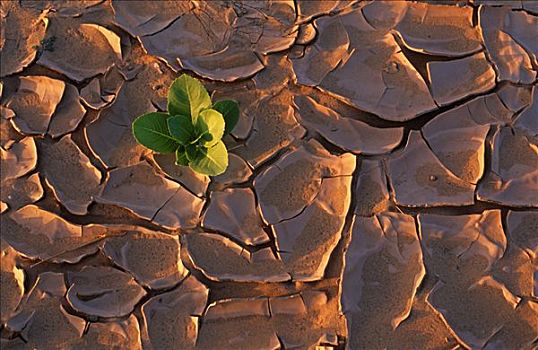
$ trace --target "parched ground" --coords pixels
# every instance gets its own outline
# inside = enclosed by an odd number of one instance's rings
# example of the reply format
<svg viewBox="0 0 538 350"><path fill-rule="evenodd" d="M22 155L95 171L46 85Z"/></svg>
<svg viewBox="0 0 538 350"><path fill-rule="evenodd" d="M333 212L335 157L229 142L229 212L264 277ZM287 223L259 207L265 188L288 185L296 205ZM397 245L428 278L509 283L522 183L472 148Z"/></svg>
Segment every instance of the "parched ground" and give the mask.
<svg viewBox="0 0 538 350"><path fill-rule="evenodd" d="M538 345L538 1L511 0L430 1L426 2L277 0L271 1L1 1L0 23L1 71L1 349L535 349ZM173 155L153 154L135 143L130 125L137 115L166 108L167 86L183 72L201 79L215 99L232 98L240 102L241 122L225 141L230 153L230 168L221 176L209 178L175 165Z"/></svg>

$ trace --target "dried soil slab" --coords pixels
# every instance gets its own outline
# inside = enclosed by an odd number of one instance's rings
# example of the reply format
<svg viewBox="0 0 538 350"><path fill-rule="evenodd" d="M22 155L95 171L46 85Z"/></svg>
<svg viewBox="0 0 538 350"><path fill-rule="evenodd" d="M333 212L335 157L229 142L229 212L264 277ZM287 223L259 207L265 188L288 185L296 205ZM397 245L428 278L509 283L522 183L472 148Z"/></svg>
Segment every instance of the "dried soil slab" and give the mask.
<svg viewBox="0 0 538 350"><path fill-rule="evenodd" d="M205 201L195 196L184 188L180 186L174 194L158 211L152 221L156 224L169 229L174 229L181 228L183 229L196 227L199 223L201 214Z"/></svg>
<svg viewBox="0 0 538 350"><path fill-rule="evenodd" d="M44 193L38 173L35 173L29 176L5 181L1 182L0 193L0 199L12 210L16 210L28 204L34 203L42 198Z"/></svg>
<svg viewBox="0 0 538 350"><path fill-rule="evenodd" d="M98 78L94 78L83 88L81 90L80 96L86 105L93 109L100 109L107 106L112 102L116 95L112 93L108 93L102 89L100 79Z"/></svg>
<svg viewBox="0 0 538 350"><path fill-rule="evenodd" d="M499 29L506 33L511 37L526 51L535 67L538 62L538 44L535 39L538 34L538 19L536 15L532 15L522 11L510 11L507 7L493 9L494 11L484 10L489 12L489 15L496 15L495 10L498 11L502 25ZM525 1L525 3L533 3L531 2Z"/></svg>
<svg viewBox="0 0 538 350"><path fill-rule="evenodd" d="M219 187L227 187L234 184L238 184L246 182L252 176L253 172L244 159L237 155L233 153L228 153L229 162L228 167L224 173L212 178L212 183Z"/></svg>
<svg viewBox="0 0 538 350"><path fill-rule="evenodd" d="M80 82L101 73L105 73L110 67L121 60L122 56L119 36L113 32L99 25L90 23L83 23L78 19L74 19L51 17L45 40L50 40L51 37L55 37L52 50L44 50L37 63L46 67L64 74L71 79Z"/></svg>
<svg viewBox="0 0 538 350"><path fill-rule="evenodd" d="M382 348L387 346L386 342L394 329L409 316L417 288L425 274L420 244L413 217L403 214L385 212L372 217L363 217L355 216L349 245L345 253L344 269L342 277L341 296L342 310L346 317L349 337L348 346L355 349L367 343L369 348Z"/></svg>
<svg viewBox="0 0 538 350"><path fill-rule="evenodd" d="M522 9L522 1L526 1L524 0L473 0L470 2L477 6L484 5L486 5L482 7L491 6L506 6L513 9Z"/></svg>
<svg viewBox="0 0 538 350"><path fill-rule="evenodd" d="M337 345L336 332L342 330L342 321L338 316L336 298L329 298L325 292L314 290L310 290L297 294L266 298L248 298L219 300L210 304L204 316L198 340L198 347L203 348L235 349L239 348L278 349L285 347L287 349L313 349L322 344L329 345Z"/></svg>
<svg viewBox="0 0 538 350"><path fill-rule="evenodd" d="M494 264L502 257L505 252L507 244L501 221L501 214L499 210L491 210L478 214L454 216L427 214L419 214L418 218L420 227L424 252L429 266L433 273L445 282L469 285L475 282L485 274L489 272Z"/></svg>
<svg viewBox="0 0 538 350"><path fill-rule="evenodd" d="M472 2L476 5L484 5L489 7L492 6L497 6L501 5L507 9L518 10L523 10L529 13L534 15L538 14L538 5L535 1L521 0L473 0Z"/></svg>
<svg viewBox="0 0 538 350"><path fill-rule="evenodd" d="M512 243L523 249L534 259L538 256L538 238L536 234L538 227L538 213L530 211L529 212L509 211L507 217L507 228L510 241Z"/></svg>
<svg viewBox="0 0 538 350"><path fill-rule="evenodd" d="M278 252L280 257L284 263L286 269L292 276L294 280L309 281L322 279L331 254L339 241L351 199L351 176L340 176L322 179L319 191L312 203L298 215L290 219L279 222L273 226Z"/></svg>
<svg viewBox="0 0 538 350"><path fill-rule="evenodd" d="M0 146L5 149L9 149L13 143L20 141L22 137L14 128L9 120L15 116L15 113L10 109L0 104Z"/></svg>
<svg viewBox="0 0 538 350"><path fill-rule="evenodd" d="M411 312L408 318L401 322L390 337L387 348L396 350L404 348L411 349L456 349L459 343L453 333L440 316L438 312L421 297L415 298Z"/></svg>
<svg viewBox="0 0 538 350"><path fill-rule="evenodd" d="M177 284L184 279L188 272L183 265L180 258L180 245L178 237L141 228L129 230L122 236L107 239L103 249L104 253L116 264L122 268L130 272L140 284L153 289L169 288Z"/></svg>
<svg viewBox="0 0 538 350"><path fill-rule="evenodd" d="M110 119L103 114L100 118L86 126L85 131L85 136L91 151L101 162L108 169L125 166L129 166L138 163L144 154L150 153L142 146L137 144L133 136L131 127L116 124ZM149 108L155 111L154 107Z"/></svg>
<svg viewBox="0 0 538 350"><path fill-rule="evenodd" d="M150 53L164 58L171 67L176 70L184 69L194 71L197 75L209 79L229 82L252 76L264 68L263 64L255 53L243 48L249 44L242 40L235 38L235 41L230 41L230 46L223 45L225 38L218 38L219 43L215 45L218 49L225 47L217 52L192 52L191 48L208 41L205 33L198 33L194 35L195 40L188 45L192 47L186 50L180 44L187 41L182 39L181 43L177 43L179 33L190 31L189 26L194 24L196 20L192 18L184 23L179 20L169 27L171 31L164 31L154 35L141 38L143 45ZM197 33L204 28L201 23L195 23ZM211 22L221 14L215 13L211 15ZM229 30L221 29L222 33ZM209 36L216 36L212 32ZM171 51L172 46L175 50Z"/></svg>
<svg viewBox="0 0 538 350"><path fill-rule="evenodd" d="M163 58L176 70L182 68L191 70L201 76L214 80L231 81L253 75L264 67L257 54L263 55L289 48L293 43L297 34L297 27L294 23L295 17L295 6L292 0L266 3L236 3L232 5L219 2L206 2L197 4L192 11L184 12L168 26L157 33L140 37L142 44L149 53ZM159 7L151 10L161 13L163 8ZM144 15L150 16L151 12Z"/></svg>
<svg viewBox="0 0 538 350"><path fill-rule="evenodd" d="M351 176L355 168L355 156L348 153L338 156L333 156L315 140L310 140L309 142L287 153L255 178L254 185L264 220L271 225L294 217L301 213L305 208L312 203L320 191L322 181L326 178Z"/></svg>
<svg viewBox="0 0 538 350"><path fill-rule="evenodd" d="M358 120L343 117L333 110L318 103L313 99L307 96L295 96L294 103L298 110L301 124L310 130L314 130L319 133L326 139L337 146L345 150L358 154L362 153L369 154L378 154L387 153L394 149L401 141L403 134L403 127L399 128L376 128Z"/></svg>
<svg viewBox="0 0 538 350"><path fill-rule="evenodd" d="M433 61L427 63L428 78L430 83L433 97L438 105L444 105L452 103L468 96L485 92L491 89L495 86L495 71L489 63L484 53L482 52L464 58L447 61Z"/></svg>
<svg viewBox="0 0 538 350"><path fill-rule="evenodd" d="M428 296L428 302L441 313L450 327L469 348L483 348L490 338L494 336L514 315L516 306L520 299L514 296L502 285L487 275L470 286L462 286L455 284L449 284L439 281ZM512 336L516 337L520 336L520 332L516 331Z"/></svg>
<svg viewBox="0 0 538 350"><path fill-rule="evenodd" d="M385 211L388 207L390 199L390 195L388 189L386 173L383 162L380 160L376 160L362 159L360 164L357 184L354 190L356 199L355 214L359 216L370 216Z"/></svg>
<svg viewBox="0 0 538 350"><path fill-rule="evenodd" d="M7 339L5 338L0 338L0 345L3 350L16 350L27 349L27 346L25 342L20 338Z"/></svg>
<svg viewBox="0 0 538 350"><path fill-rule="evenodd" d="M263 92L256 88L255 84L252 80L248 80L235 83L219 84L213 89L212 96L213 100L217 100L232 99L237 101L239 105L240 113L239 119L235 127L231 132L231 133L235 138L243 140L247 138L251 132L254 116L258 114L257 109L261 99L265 96Z"/></svg>
<svg viewBox="0 0 538 350"><path fill-rule="evenodd" d="M122 1L112 1L115 16L116 24L134 36L141 36L154 34L166 28L174 21L195 7L191 2L159 2L137 1L130 1L129 3Z"/></svg>
<svg viewBox="0 0 538 350"><path fill-rule="evenodd" d="M43 11L45 10L57 13L61 16L66 17L77 17L83 15L93 7L100 4L104 2L104 0L82 0L74 2L65 2L61 0L26 0L20 4L25 8L30 8L37 9Z"/></svg>
<svg viewBox="0 0 538 350"><path fill-rule="evenodd" d="M303 58L293 60L293 67L300 84L316 86L357 108L373 113L384 119L395 121L406 121L414 118L420 114L437 108L422 77L402 53L393 36L385 30L375 30L364 18L359 9L346 14L329 17L324 17L314 20L320 34L314 45L307 49Z"/></svg>
<svg viewBox="0 0 538 350"><path fill-rule="evenodd" d="M292 60L294 72L299 83L305 85L312 86L316 86L320 84L330 71L334 70L338 65L346 61L350 53L350 40L346 29L341 21L333 20L326 18L315 19L315 27L318 33L316 40L304 50L304 54L297 58Z"/></svg>
<svg viewBox="0 0 538 350"><path fill-rule="evenodd" d="M60 263L64 262L76 264L81 261L83 257L88 257L97 253L104 243L102 238L118 234L117 230L112 227L114 226L95 224L89 224L82 227L84 235L89 236L94 236L95 238L79 247L75 247L59 254L54 257L46 260L55 263Z"/></svg>
<svg viewBox="0 0 538 350"><path fill-rule="evenodd" d="M411 131L405 149L387 160L387 167L391 185L394 191L394 198L398 205L421 207L452 205L470 205L474 203L474 192L476 185L458 177L445 167L431 150L418 131Z"/></svg>
<svg viewBox="0 0 538 350"><path fill-rule="evenodd" d="M19 81L19 86L16 93L10 99L6 106L14 111L15 117L11 118L11 122L18 131L24 134L29 135L35 134L40 135L47 133L52 116L61 100L65 89L66 84L62 81L44 76L22 76Z"/></svg>
<svg viewBox="0 0 538 350"><path fill-rule="evenodd" d="M24 134L32 134L43 135L47 133L55 138L75 130L78 126L87 111L81 104L77 88L60 80L54 79L44 76L24 76L20 78L20 83L16 92L12 95L7 103L8 108L5 110L12 112L12 116L8 113L7 117L18 131Z"/></svg>
<svg viewBox="0 0 538 350"><path fill-rule="evenodd" d="M300 294L295 294L290 296L269 298L269 306L271 315L288 315L307 314L307 309L305 303L302 298Z"/></svg>
<svg viewBox="0 0 538 350"><path fill-rule="evenodd" d="M151 166L144 161L134 165L115 169L111 171L101 194L95 200L100 203L116 205L127 209L142 218L152 221L157 224L170 229L195 227L203 205L203 201L186 190L180 185L157 174Z"/></svg>
<svg viewBox="0 0 538 350"><path fill-rule="evenodd" d="M519 42L518 37L518 33L514 33L515 39L510 33L514 25L510 23L513 18L525 18L530 22L525 25L525 30L534 31L534 36L538 36L538 31L533 29L538 23L531 24L532 20L532 16L522 15L513 15L509 8L503 7L499 7L481 6L479 12L479 22L484 42L492 61L495 66L498 73L497 81L507 80L517 83L530 84L536 79L536 70L533 66L529 55Z"/></svg>
<svg viewBox="0 0 538 350"><path fill-rule="evenodd" d="M93 109L101 109L110 104L117 96L120 89L121 89L126 78L118 67L113 65L103 76L93 78L86 86L81 89L80 96L85 105ZM131 65L128 60L123 69L132 68L135 72L144 67L136 65ZM130 55L136 55L135 51Z"/></svg>
<svg viewBox="0 0 538 350"><path fill-rule="evenodd" d="M286 0L276 2L256 2L242 1L237 9L241 12L234 27L238 36L244 40L248 39L253 48L256 53L264 55L285 50L291 47L295 41L298 33L298 27L295 23L296 17L296 6L294 1Z"/></svg>
<svg viewBox="0 0 538 350"><path fill-rule="evenodd" d="M82 338L76 344L73 348L86 350L99 349L110 349L110 348L126 350L141 350L140 331L137 318L133 315L130 315L126 320L120 321L101 323L94 322L90 323L87 331Z"/></svg>
<svg viewBox="0 0 538 350"><path fill-rule="evenodd" d="M449 131L460 128L479 128L484 125L500 125L510 123L514 114L530 103L530 96L526 88L510 85L506 85L497 92L478 97L462 105L442 113L427 123L423 128L423 132L431 137L434 132L441 132L444 127Z"/></svg>
<svg viewBox="0 0 538 350"><path fill-rule="evenodd" d="M282 53L278 53L263 57L263 61L265 68L254 76L252 80L256 89L256 93L262 96L264 95L271 94L275 95L291 83L294 75L289 55Z"/></svg>
<svg viewBox="0 0 538 350"><path fill-rule="evenodd" d="M1 29L0 42L0 53L2 60L2 64L0 70L0 78L21 71L33 61L36 56L37 51L35 47L39 45L41 40L44 38L48 22L44 15L38 11L23 9L17 2L9 1L3 1L0 10L0 25Z"/></svg>
<svg viewBox="0 0 538 350"><path fill-rule="evenodd" d="M178 347L182 349L190 349L194 348L197 341L198 331L198 321L206 306L209 292L208 288L191 275L184 280L179 287L171 291L161 294L150 299L142 305L142 338L145 349L168 349Z"/></svg>
<svg viewBox="0 0 538 350"><path fill-rule="evenodd" d="M107 230L103 227L81 226L70 223L55 214L41 209L34 205L28 205L1 218L2 238L8 242L11 246L24 256L33 259L48 260L73 263L77 262L84 256L93 253L95 249L89 251L83 250L74 255L63 255L67 252L74 251L98 240L104 236Z"/></svg>
<svg viewBox="0 0 538 350"><path fill-rule="evenodd" d="M148 150L137 143L132 134L132 123L138 116L157 110L155 105L159 105L159 101L166 100L167 88L173 79L171 72L165 69L163 63L159 64L155 59L141 54L140 61L136 60L130 63L139 71L135 78L124 83L119 83L121 87L112 105L108 108L101 110L98 118L85 128L85 136L92 152L103 164L107 168L111 168L135 164L139 162L142 155L147 154Z"/></svg>
<svg viewBox="0 0 538 350"><path fill-rule="evenodd" d="M538 14L538 4L534 2L524 1L522 1L522 8L529 13L536 15Z"/></svg>
<svg viewBox="0 0 538 350"><path fill-rule="evenodd" d="M530 138L530 140L533 144L538 145L538 118L536 117L538 114L538 89L534 85L532 92L532 104L527 108L525 108L517 118L514 124L515 128L521 130L527 134Z"/></svg>
<svg viewBox="0 0 538 350"><path fill-rule="evenodd" d="M297 0L297 6L298 22L302 23L310 21L314 17L325 14L329 14L343 9L352 5L358 1L356 0L333 0L319 1L301 0Z"/></svg>
<svg viewBox="0 0 538 350"><path fill-rule="evenodd" d="M254 299L230 299L220 300L209 305L203 317L203 325L200 330L197 343L197 347L201 349L231 349L248 348L268 350L275 350L281 348L279 339L271 324L270 317L268 299L264 298Z"/></svg>
<svg viewBox="0 0 538 350"><path fill-rule="evenodd" d="M525 87L517 86L513 84L507 84L502 86L497 93L500 98L505 106L513 112L519 112L526 107L530 105L534 105L534 96L535 92L534 88ZM522 112L521 114L527 114ZM532 110L532 107L529 109Z"/></svg>
<svg viewBox="0 0 538 350"><path fill-rule="evenodd" d="M203 272L205 276L212 280L219 281L254 282L280 282L289 280L291 278L289 274L285 272L282 262L276 258L270 248L264 248L253 253L251 253L239 245L221 235L208 233L193 233L182 236L182 242L186 248L187 254L195 267Z"/></svg>
<svg viewBox="0 0 538 350"><path fill-rule="evenodd" d="M202 226L207 228L225 233L247 245L255 245L267 242L269 241L269 237L263 229L263 223L256 206L254 191L247 188L239 188L237 189L228 189L221 191L215 191L211 192L209 206L206 211L202 220Z"/></svg>
<svg viewBox="0 0 538 350"><path fill-rule="evenodd" d="M67 278L67 282L69 286L66 297L71 307L79 312L88 315L102 317L122 317L132 313L136 304L147 294L142 287L136 283L132 276L126 273L114 268L106 266L95 267L91 266L84 266L80 272L69 272Z"/></svg>
<svg viewBox="0 0 538 350"><path fill-rule="evenodd" d="M88 206L93 202L93 198L99 193L100 189L101 174L99 170L91 164L89 159L72 140L71 135L66 135L54 144L40 143L40 160L44 166L42 172L47 184L51 187L57 200L70 212L77 215L84 215L88 213Z"/></svg>
<svg viewBox="0 0 538 350"><path fill-rule="evenodd" d="M497 129L494 134L490 146L492 150L491 171L478 185L477 198L484 201L499 203L506 205L522 207L538 207L538 146L530 142L528 137L509 127L503 127Z"/></svg>
<svg viewBox="0 0 538 350"><path fill-rule="evenodd" d="M422 129L422 133L427 143L440 162L451 172L458 177L472 184L476 184L484 173L485 151L485 145L486 137L491 125L501 125L510 122L515 111L508 109L498 93L493 93L473 99L469 102L441 114L427 123ZM520 93L519 91L505 91L506 95Z"/></svg>
<svg viewBox="0 0 538 350"><path fill-rule="evenodd" d="M294 110L291 105L291 99L288 94L282 93L275 97L269 96L262 98L254 108L248 111L254 116L252 130L243 147L237 149L237 154L243 158L253 167L255 167L265 161L276 153L304 135L306 131L297 121Z"/></svg>
<svg viewBox="0 0 538 350"><path fill-rule="evenodd" d="M37 164L37 150L35 142L32 137L25 137L25 138L11 145L11 146L7 151L0 147L1 169L1 178L2 182L12 179L18 178L34 170Z"/></svg>
<svg viewBox="0 0 538 350"><path fill-rule="evenodd" d="M62 305L61 300L66 292L63 274L59 273L46 272L39 275L36 282L22 303L16 315L8 321L7 328L12 331L19 332L23 340L27 343L27 347L32 348L58 349L72 346L82 337L86 324L84 319L69 314Z"/></svg>
<svg viewBox="0 0 538 350"><path fill-rule="evenodd" d="M314 140L288 153L259 175L254 181L254 185L264 220L273 226L279 254L285 265L286 269L295 279L306 280L315 280L321 278L331 253L338 242L350 201L351 174L355 168L355 157L348 153L338 156L332 156L318 143Z"/></svg>
<svg viewBox="0 0 538 350"><path fill-rule="evenodd" d="M516 349L532 349L538 336L538 305L535 301L529 300L523 300L517 306L515 314L509 319L495 335L488 339L487 343L484 349L488 350L499 349L507 349L511 348Z"/></svg>
<svg viewBox="0 0 538 350"><path fill-rule="evenodd" d="M1 275L0 284L2 292L0 298L1 311L0 322L3 325L12 317L20 302L24 294L24 284L25 278L24 271L16 265L18 255L15 250L8 246L9 247L2 247L2 251L0 253L1 269L0 271Z"/></svg>
<svg viewBox="0 0 538 350"><path fill-rule="evenodd" d="M66 84L62 98L59 104L57 105L56 110L48 127L48 134L54 138L58 137L73 131L77 128L86 113L86 109L82 105L78 90L76 87L70 84Z"/></svg>
<svg viewBox="0 0 538 350"><path fill-rule="evenodd" d="M493 267L492 276L493 278L504 285L512 293L517 296L521 297L525 296L530 297L537 295L538 288L535 288L538 284L534 276L537 270L532 258L526 251L513 244L509 244L502 258L497 261Z"/></svg>
<svg viewBox="0 0 538 350"><path fill-rule="evenodd" d="M271 321L283 346L287 349L299 348L312 349L319 347L323 349L322 344L329 347L338 345L337 333L344 334L344 324L343 319L340 315L338 303L336 295L331 294L318 290L305 290L298 294L278 296L269 298L269 306L271 313Z"/></svg>
<svg viewBox="0 0 538 350"><path fill-rule="evenodd" d="M407 11L396 27L405 44L409 49L433 55L448 56L454 57L467 55L481 50L481 45L480 34L477 28L473 26L472 15L473 17L473 8L443 5L438 5L434 6L423 3L412 3L407 6Z"/></svg>
<svg viewBox="0 0 538 350"><path fill-rule="evenodd" d="M361 10L367 22L373 27L377 29L383 29L387 30L392 29L400 22L405 14L406 14L409 2L386 0L379 0L366 4Z"/></svg>
<svg viewBox="0 0 538 350"><path fill-rule="evenodd" d="M210 180L208 176L197 173L188 166L179 166L175 164L175 154L161 154L153 153L150 157L154 160L158 168L168 177L180 183L196 195L200 197L204 196L207 190Z"/></svg>

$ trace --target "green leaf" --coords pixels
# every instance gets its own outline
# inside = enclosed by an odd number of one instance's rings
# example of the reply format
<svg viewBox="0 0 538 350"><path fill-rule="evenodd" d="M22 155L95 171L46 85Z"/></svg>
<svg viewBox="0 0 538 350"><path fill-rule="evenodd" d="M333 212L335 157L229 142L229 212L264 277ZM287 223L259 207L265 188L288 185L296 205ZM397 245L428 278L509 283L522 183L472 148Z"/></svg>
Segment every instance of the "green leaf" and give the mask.
<svg viewBox="0 0 538 350"><path fill-rule="evenodd" d="M223 115L225 122L225 128L224 133L227 134L231 132L234 128L238 122L240 113L239 108L238 102L234 100L223 100L215 103L212 108L218 111Z"/></svg>
<svg viewBox="0 0 538 350"><path fill-rule="evenodd" d="M204 155L200 152L199 148L197 145L193 144L190 144L185 147L185 153L188 160L188 161L192 161Z"/></svg>
<svg viewBox="0 0 538 350"><path fill-rule="evenodd" d="M173 153L178 148L179 144L169 133L167 122L168 114L160 112L152 112L143 115L136 118L132 125L132 132L137 142L146 147L156 152L163 153Z"/></svg>
<svg viewBox="0 0 538 350"><path fill-rule="evenodd" d="M185 148L182 146L180 146L176 151L176 165L188 166L189 162L189 161L186 154Z"/></svg>
<svg viewBox="0 0 538 350"><path fill-rule="evenodd" d="M168 113L173 116L178 115L186 115L190 116L194 124L200 111L211 106L211 100L208 93L200 81L185 74L183 74L171 84L168 95Z"/></svg>
<svg viewBox="0 0 538 350"><path fill-rule="evenodd" d="M167 118L168 129L171 136L184 146L190 143L190 142L194 137L194 128L191 121L190 117L186 115L178 115Z"/></svg>
<svg viewBox="0 0 538 350"><path fill-rule="evenodd" d="M224 133L225 126L225 122L223 117L221 113L215 110L211 109L207 109L200 112L199 116L196 123L196 131L197 135L202 135L202 144L207 147L211 147L221 140ZM208 134L212 136L210 140L203 134Z"/></svg>
<svg viewBox="0 0 538 350"><path fill-rule="evenodd" d="M189 165L193 170L199 173L204 174L211 176L221 175L226 169L228 165L228 154L225 146L223 142L219 141L217 144L210 148L205 149L201 149L203 157L198 157L190 162Z"/></svg>

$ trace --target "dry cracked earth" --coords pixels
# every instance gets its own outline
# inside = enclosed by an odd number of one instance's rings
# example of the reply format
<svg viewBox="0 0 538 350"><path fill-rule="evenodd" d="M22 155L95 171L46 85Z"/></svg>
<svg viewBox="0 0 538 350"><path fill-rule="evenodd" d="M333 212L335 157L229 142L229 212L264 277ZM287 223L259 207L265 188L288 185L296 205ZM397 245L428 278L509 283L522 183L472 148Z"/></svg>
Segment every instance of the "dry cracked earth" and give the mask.
<svg viewBox="0 0 538 350"><path fill-rule="evenodd" d="M534 1L315 1L47 1L1 1L1 349L536 349L538 333L538 2ZM173 156L153 154L135 143L129 125L137 115L166 108L167 87L183 71L200 78L215 98L232 98L240 101L241 121L225 142L230 152L230 166L222 176L208 178L174 165Z"/></svg>

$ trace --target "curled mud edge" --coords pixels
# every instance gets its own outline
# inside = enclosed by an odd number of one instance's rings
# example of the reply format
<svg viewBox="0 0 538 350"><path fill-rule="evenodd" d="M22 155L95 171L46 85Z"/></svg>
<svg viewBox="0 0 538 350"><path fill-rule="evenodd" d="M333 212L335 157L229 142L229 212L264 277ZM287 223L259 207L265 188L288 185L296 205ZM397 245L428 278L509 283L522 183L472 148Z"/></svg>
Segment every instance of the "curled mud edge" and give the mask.
<svg viewBox="0 0 538 350"><path fill-rule="evenodd" d="M84 1L1 2L0 34L1 275L1 348L236 349L533 349L538 338L538 93L536 88L538 64L538 6L532 1L493 2L488 0L425 2L336 0L129 2L110 0ZM214 98L238 100L241 114L237 127L223 140L230 153L228 171L216 177L202 176L185 167L175 167L173 156L152 154L135 142L130 129L134 116L166 109L168 85L183 72L199 78Z"/></svg>

